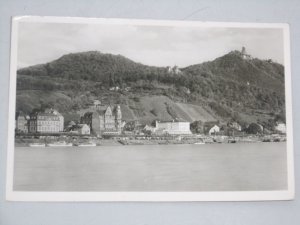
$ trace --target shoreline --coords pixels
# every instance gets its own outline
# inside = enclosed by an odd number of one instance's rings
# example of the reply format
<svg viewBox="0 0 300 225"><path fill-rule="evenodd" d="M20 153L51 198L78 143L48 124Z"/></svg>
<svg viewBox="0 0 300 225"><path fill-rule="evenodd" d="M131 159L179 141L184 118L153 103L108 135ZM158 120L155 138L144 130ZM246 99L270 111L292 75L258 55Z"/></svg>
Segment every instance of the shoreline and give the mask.
<svg viewBox="0 0 300 225"><path fill-rule="evenodd" d="M226 136L219 136L213 137L207 136L190 138L178 139L175 138L171 139L161 138L151 139L143 137L135 138L110 138L112 139L82 138L75 139L69 138L59 138L47 140L44 138L33 139L19 138L15 138L15 147L68 147L88 147L105 146L140 145L181 145L185 144L190 145L217 144L223 144L248 143L271 142L286 142L286 136L280 135L276 136L258 136L238 137L234 138Z"/></svg>

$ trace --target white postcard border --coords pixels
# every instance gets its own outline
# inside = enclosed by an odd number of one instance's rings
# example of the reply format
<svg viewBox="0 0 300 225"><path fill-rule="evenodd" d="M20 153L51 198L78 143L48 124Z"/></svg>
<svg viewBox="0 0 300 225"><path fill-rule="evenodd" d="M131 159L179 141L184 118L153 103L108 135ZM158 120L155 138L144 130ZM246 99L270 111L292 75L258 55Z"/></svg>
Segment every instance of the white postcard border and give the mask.
<svg viewBox="0 0 300 225"><path fill-rule="evenodd" d="M6 199L12 201L51 201L55 202L60 201L85 201L83 202L103 201L107 202L112 201L199 201L247 201L270 200L290 200L294 198L295 187L294 180L294 161L293 144L292 113L291 67L289 25L284 23L256 23L214 22L183 21L151 20L121 19L93 18L61 17L21 16L12 18L11 43L10 74L9 99L8 128L8 137L6 191ZM200 192L22 192L13 190L14 154L14 131L16 95L16 84L18 29L18 24L21 22L65 23L86 24L123 24L151 26L194 26L209 27L254 28L282 28L284 33L284 53L285 75L285 91L286 113L287 141L287 155L288 189L280 191L244 191Z"/></svg>

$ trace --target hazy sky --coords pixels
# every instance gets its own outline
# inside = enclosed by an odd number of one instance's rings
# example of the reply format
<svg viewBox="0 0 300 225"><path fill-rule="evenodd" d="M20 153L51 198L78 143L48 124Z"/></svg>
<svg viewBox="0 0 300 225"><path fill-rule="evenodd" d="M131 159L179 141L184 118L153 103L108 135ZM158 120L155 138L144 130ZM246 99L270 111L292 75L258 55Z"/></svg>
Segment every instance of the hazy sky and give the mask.
<svg viewBox="0 0 300 225"><path fill-rule="evenodd" d="M120 54L133 60L144 64L158 66L172 66L176 65L182 67L207 61L223 55L232 50L241 50L242 46L245 46L248 53L255 57L263 59L270 59L283 64L283 34L282 29L250 28L214 28L192 27L177 27L118 25L89 24L40 23L28 22L19 23L18 50L18 68L49 62L69 53L88 51L99 51L105 53Z"/></svg>

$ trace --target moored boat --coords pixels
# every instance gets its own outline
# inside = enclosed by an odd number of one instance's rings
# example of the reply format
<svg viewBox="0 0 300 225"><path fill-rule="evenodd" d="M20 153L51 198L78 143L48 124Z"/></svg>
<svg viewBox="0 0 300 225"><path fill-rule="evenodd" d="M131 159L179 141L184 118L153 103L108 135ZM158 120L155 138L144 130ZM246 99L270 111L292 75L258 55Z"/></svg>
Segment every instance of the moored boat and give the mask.
<svg viewBox="0 0 300 225"><path fill-rule="evenodd" d="M72 143L60 142L53 142L55 143L50 143L46 145L49 147L70 147L74 145Z"/></svg>
<svg viewBox="0 0 300 225"><path fill-rule="evenodd" d="M96 145L96 143L81 143L76 146L80 147L95 147Z"/></svg>
<svg viewBox="0 0 300 225"><path fill-rule="evenodd" d="M198 145L202 145L206 143L204 142L195 142L194 144Z"/></svg>
<svg viewBox="0 0 300 225"><path fill-rule="evenodd" d="M29 147L45 147L46 145L42 143L33 143L29 144Z"/></svg>

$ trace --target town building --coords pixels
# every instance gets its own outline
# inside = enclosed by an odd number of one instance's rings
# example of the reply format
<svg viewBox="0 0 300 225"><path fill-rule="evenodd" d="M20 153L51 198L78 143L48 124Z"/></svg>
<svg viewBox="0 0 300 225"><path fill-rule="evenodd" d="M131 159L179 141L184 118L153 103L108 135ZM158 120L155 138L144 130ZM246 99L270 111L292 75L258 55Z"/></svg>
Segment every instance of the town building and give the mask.
<svg viewBox="0 0 300 225"><path fill-rule="evenodd" d="M241 125L238 123L234 121L235 122L230 122L226 125L229 127L234 129L238 131L241 131L242 129Z"/></svg>
<svg viewBox="0 0 300 225"><path fill-rule="evenodd" d="M77 125L73 125L70 129L69 127L69 132L72 133L82 135L90 135L90 127L86 124L75 124Z"/></svg>
<svg viewBox="0 0 300 225"><path fill-rule="evenodd" d="M151 134L155 132L155 127L149 125L145 125L143 128L144 133Z"/></svg>
<svg viewBox="0 0 300 225"><path fill-rule="evenodd" d="M203 127L204 133L210 135L219 133L221 129L219 125L219 122L209 121L210 122L205 122L204 126Z"/></svg>
<svg viewBox="0 0 300 225"><path fill-rule="evenodd" d="M19 113L16 119L16 132L19 133L28 133L28 123L29 117L22 112L19 112Z"/></svg>
<svg viewBox="0 0 300 225"><path fill-rule="evenodd" d="M64 118L57 110L51 109L47 109L43 112L35 112L30 115L30 118L28 122L28 129L29 133L55 133L62 132L64 129Z"/></svg>
<svg viewBox="0 0 300 225"><path fill-rule="evenodd" d="M121 134L122 128L122 116L121 109L120 105L113 106L109 105L101 105L101 103L93 103L97 105L95 105L88 110L81 118L81 123L83 124L87 124L90 128L92 133L93 133L98 136L105 135L117 135Z"/></svg>
<svg viewBox="0 0 300 225"><path fill-rule="evenodd" d="M215 125L209 129L208 133L209 135L216 134L220 132L220 127L217 125Z"/></svg>
<svg viewBox="0 0 300 225"><path fill-rule="evenodd" d="M157 134L161 134L178 135L188 135L192 134L190 128L190 122L180 121L176 121L172 120L174 121L156 121L155 126L154 132Z"/></svg>
<svg viewBox="0 0 300 225"><path fill-rule="evenodd" d="M285 123L277 123L275 127L275 130L281 133L285 134L286 132L286 127Z"/></svg>

